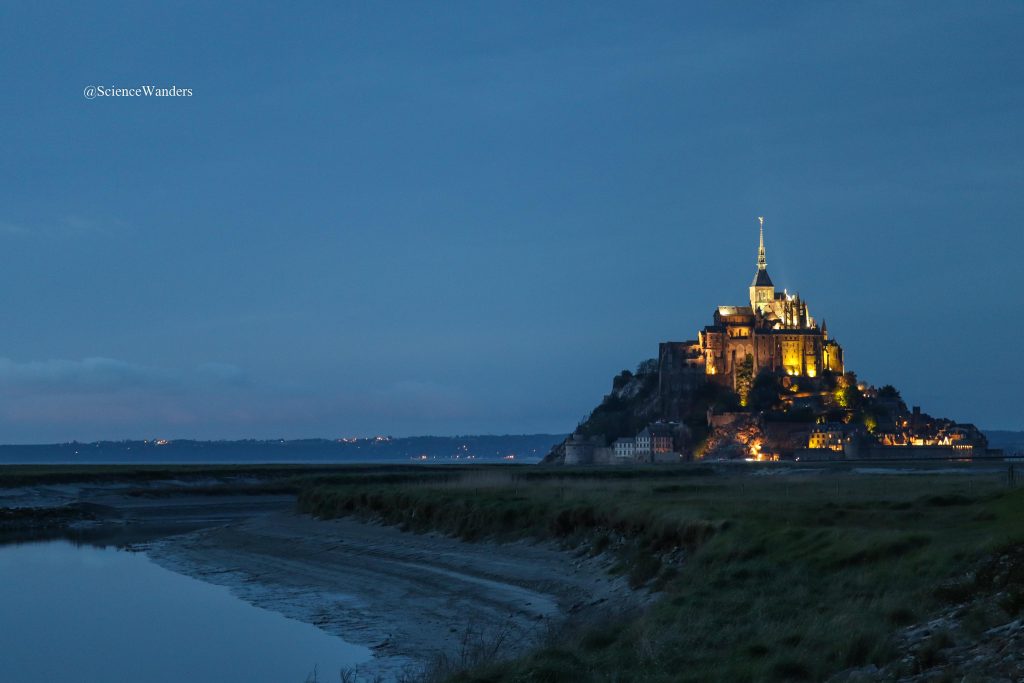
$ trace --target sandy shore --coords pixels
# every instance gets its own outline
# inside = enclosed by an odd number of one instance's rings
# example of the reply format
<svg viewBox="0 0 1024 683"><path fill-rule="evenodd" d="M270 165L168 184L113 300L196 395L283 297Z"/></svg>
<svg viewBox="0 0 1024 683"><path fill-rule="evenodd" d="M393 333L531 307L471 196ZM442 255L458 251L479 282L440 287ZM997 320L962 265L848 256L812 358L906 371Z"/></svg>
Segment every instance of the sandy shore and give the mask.
<svg viewBox="0 0 1024 683"><path fill-rule="evenodd" d="M622 579L609 576L604 561L577 558L550 545L524 542L508 544L466 543L434 534L415 535L392 528L344 520L323 521L295 513L273 512L218 526L169 537L146 544L146 552L160 564L175 571L226 586L246 601L315 625L350 642L372 646L376 656L370 670L387 675L424 664L441 651L456 658L467 628L488 638L504 632L506 655L531 647L567 615L609 607L620 609L641 599Z"/></svg>

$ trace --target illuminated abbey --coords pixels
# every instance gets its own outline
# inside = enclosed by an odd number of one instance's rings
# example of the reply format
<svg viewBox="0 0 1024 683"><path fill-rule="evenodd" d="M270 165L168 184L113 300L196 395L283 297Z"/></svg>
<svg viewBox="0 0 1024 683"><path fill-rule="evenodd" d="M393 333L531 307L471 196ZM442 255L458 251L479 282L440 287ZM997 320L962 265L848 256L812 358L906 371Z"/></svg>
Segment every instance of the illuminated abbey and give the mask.
<svg viewBox="0 0 1024 683"><path fill-rule="evenodd" d="M699 458L762 460L788 459L811 460L972 457L975 453L991 455L984 434L973 425L930 416L916 406L908 408L893 385L878 388L858 381L856 374L845 369L842 348L811 315L807 303L798 295L776 290L767 268L763 218L759 218L760 236L756 268L745 305L721 305L714 310L712 323L699 331L696 340L660 342L658 359L642 362L634 373L626 369L613 378L612 389L570 438L554 449L545 461L569 464L673 463Z"/></svg>
<svg viewBox="0 0 1024 683"><path fill-rule="evenodd" d="M715 310L712 324L703 328L695 341L662 343L659 356L662 395L676 395L688 385L707 379L732 388L765 370L783 375L815 377L825 371L844 372L843 353L840 345L829 337L824 321L820 326L810 314L807 303L799 296L776 290L768 273L764 236L764 217L760 221L760 241L755 275L749 287L749 305L721 305Z"/></svg>
<svg viewBox="0 0 1024 683"><path fill-rule="evenodd" d="M714 313L714 322L699 333L699 343L707 374L726 378L729 383L734 383L737 370L745 361L751 362L754 375L762 370L781 371L786 374L813 377L824 371L843 372L842 350L838 343L829 339L826 324L819 326L809 312L807 304L799 296L777 291L767 271L763 216L760 220L760 241L756 272L749 289L749 306L719 306Z"/></svg>

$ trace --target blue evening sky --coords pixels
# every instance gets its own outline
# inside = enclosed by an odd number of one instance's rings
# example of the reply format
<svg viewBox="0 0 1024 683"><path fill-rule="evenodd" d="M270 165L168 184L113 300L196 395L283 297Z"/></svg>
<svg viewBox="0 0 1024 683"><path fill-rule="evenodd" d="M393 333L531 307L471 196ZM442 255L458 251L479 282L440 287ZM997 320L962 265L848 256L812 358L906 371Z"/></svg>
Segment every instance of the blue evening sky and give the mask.
<svg viewBox="0 0 1024 683"><path fill-rule="evenodd" d="M756 260L757 215L765 215L769 270L777 286L800 292L845 348L848 366L869 382L899 386L907 403L988 428L1023 428L1024 270L1024 4L997 2L857 3L420 3L5 3L0 6L0 442L139 437L203 438L566 432L599 401L617 371L656 354L658 341L693 339L718 304L745 303ZM191 88L192 97L86 98L83 88L144 86Z"/></svg>

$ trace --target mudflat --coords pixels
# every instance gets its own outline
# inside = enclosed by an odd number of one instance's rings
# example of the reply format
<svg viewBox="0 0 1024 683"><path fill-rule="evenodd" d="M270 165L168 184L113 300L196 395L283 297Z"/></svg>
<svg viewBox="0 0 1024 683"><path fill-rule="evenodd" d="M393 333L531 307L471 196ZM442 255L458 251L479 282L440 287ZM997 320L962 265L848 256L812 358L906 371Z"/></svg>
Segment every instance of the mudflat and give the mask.
<svg viewBox="0 0 1024 683"><path fill-rule="evenodd" d="M585 619L642 605L652 599L648 592L631 590L625 577L609 574L609 558L580 556L547 542L469 543L435 533L416 534L393 527L347 519L321 520L298 512L295 495L213 495L197 491L214 482L157 480L150 482L77 482L0 488L0 507L43 519L55 512L64 512L57 527L30 525L0 534L1 542L61 537L88 543L124 546L143 551L167 569L230 588L240 599L316 626L347 641L372 647L376 658L360 673L392 678L407 670L420 670L442 655L457 662L468 646L487 646L499 656L514 656L536 646L568 618Z"/></svg>
<svg viewBox="0 0 1024 683"><path fill-rule="evenodd" d="M152 559L172 570L227 587L249 602L313 624L350 642L370 645L375 650L374 673L387 674L422 666L442 653L455 658L469 638L499 645L502 656L515 654L533 646L568 615L607 609L620 610L643 599L623 578L611 576L604 560L576 557L550 544L522 541L511 543L468 543L436 534L409 534L394 528L344 519L324 521L292 512L273 511L220 525L151 541L143 546Z"/></svg>

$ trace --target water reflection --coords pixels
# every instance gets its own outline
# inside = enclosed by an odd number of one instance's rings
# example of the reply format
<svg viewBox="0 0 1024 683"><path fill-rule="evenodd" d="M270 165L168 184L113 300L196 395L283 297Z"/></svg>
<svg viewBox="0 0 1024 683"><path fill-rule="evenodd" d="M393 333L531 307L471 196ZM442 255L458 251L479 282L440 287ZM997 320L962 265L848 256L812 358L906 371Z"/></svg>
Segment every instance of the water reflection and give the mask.
<svg viewBox="0 0 1024 683"><path fill-rule="evenodd" d="M227 589L171 572L151 562L144 554L54 541L0 547L0 631L2 638L0 681L73 681L81 683L120 681L179 682L301 683L316 664L322 680L337 680L337 670L367 661L371 655L367 648L349 644L315 627L251 605L233 596Z"/></svg>

